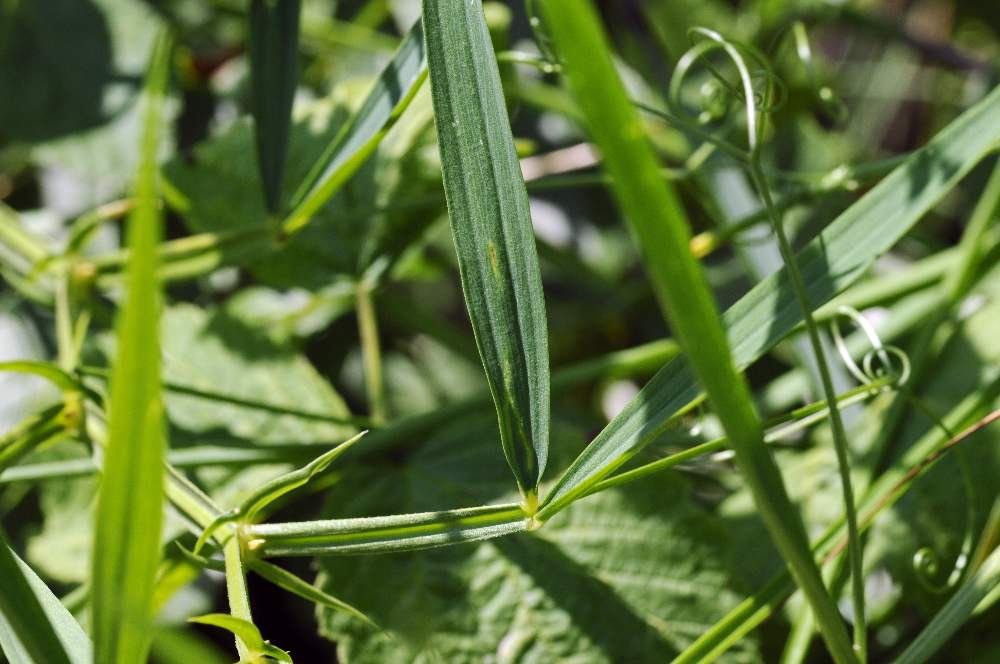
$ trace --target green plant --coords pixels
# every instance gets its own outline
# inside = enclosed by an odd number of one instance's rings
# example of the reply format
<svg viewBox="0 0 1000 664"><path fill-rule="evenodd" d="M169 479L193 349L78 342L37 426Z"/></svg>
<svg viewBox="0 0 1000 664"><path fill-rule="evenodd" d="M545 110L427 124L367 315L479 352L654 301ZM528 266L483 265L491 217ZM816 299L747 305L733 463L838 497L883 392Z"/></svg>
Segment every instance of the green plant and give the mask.
<svg viewBox="0 0 1000 664"><path fill-rule="evenodd" d="M228 661L217 634L227 630L241 662L317 661L333 652L266 609L309 610L343 661L826 661L927 661L946 646L964 655L982 646L977 615L1000 612L998 447L1000 246L1000 97L995 64L968 52L965 42L931 44L853 5L809 9L778 2L734 10L725 2L648 3L637 10L649 32L609 31L625 24L612 7L602 18L592 0L493 3L423 0L419 19L378 0L358 3L348 20L339 2L280 0L142 3L137 0L94 0L53 13L94 37L86 47L87 78L60 88L61 63L22 98L0 103L0 314L43 340L39 352L12 353L0 371L42 391L0 438L0 647L11 662ZM869 73L886 84L912 71L911 49L941 66L928 70L942 90L979 84L958 106L931 87L919 140L890 131L879 114L899 113L908 88L865 88ZM0 71L59 32L30 2L1 7ZM879 35L886 57L865 59L865 74L832 72L825 61L842 35ZM69 212L54 186L65 171L96 193ZM43 123L46 94L79 112ZM34 207L60 222L46 232ZM116 82L115 68L144 84ZM107 173L86 159L107 156ZM307 581L303 558L320 571Z"/></svg>

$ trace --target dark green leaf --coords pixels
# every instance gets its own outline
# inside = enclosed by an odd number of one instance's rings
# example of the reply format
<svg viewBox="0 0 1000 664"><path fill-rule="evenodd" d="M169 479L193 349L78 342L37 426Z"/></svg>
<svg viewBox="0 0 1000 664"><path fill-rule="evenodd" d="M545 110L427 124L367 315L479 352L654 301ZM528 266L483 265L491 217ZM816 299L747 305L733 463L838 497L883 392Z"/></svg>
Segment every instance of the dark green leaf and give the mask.
<svg viewBox="0 0 1000 664"><path fill-rule="evenodd" d="M479 0L460 3L425 0L423 17L426 34L431 83L447 201L466 303L498 414L503 448L530 513L535 511L537 487L547 460L549 417L549 367L545 307L527 195L515 151L496 62Z"/></svg>
<svg viewBox="0 0 1000 664"><path fill-rule="evenodd" d="M258 161L266 206L272 214L279 212L292 109L298 77L298 57L300 0L251 0L249 14L250 61L252 85L252 110L254 119Z"/></svg>

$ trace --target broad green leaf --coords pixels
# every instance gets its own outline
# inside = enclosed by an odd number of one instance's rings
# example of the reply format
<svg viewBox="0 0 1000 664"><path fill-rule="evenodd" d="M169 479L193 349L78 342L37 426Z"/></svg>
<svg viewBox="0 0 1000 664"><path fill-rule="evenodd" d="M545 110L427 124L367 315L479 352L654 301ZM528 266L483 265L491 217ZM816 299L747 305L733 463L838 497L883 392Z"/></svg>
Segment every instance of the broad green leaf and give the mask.
<svg viewBox="0 0 1000 664"><path fill-rule="evenodd" d="M352 426L316 418L308 419L293 414L302 411L344 418L351 416L341 397L307 360L288 345L275 343L261 330L252 328L227 313L225 309L203 310L186 303L167 308L162 319L163 354L163 378L165 382L230 396L234 402L225 403L175 391L167 391L165 398L167 413L172 424L195 435L221 430L259 445L290 443L332 442L345 439L355 432ZM268 410L237 404L236 400L266 403L274 407ZM292 413L282 413L285 407Z"/></svg>
<svg viewBox="0 0 1000 664"><path fill-rule="evenodd" d="M1000 87L943 129L927 146L915 154L838 217L823 232L798 253L798 262L812 302L817 308L862 276L878 256L888 250L977 163L1000 145ZM649 442L668 425L669 420L699 396L699 388L685 359L677 358L661 369L614 420L601 432L560 479L546 502L555 509L581 494ZM746 368L794 330L802 320L784 269L766 278L725 312L724 319L737 368Z"/></svg>
<svg viewBox="0 0 1000 664"><path fill-rule="evenodd" d="M129 244L132 258L128 265L127 294L117 325L118 345L111 384L108 438L94 534L92 597L95 662L136 662L144 660L150 638L152 592L160 556L160 535L163 513L164 424L160 391L160 347L158 326L162 295L156 275L156 248L163 230L156 189L156 154L162 119L161 113L170 70L170 39L164 32L158 37L152 53L145 94L145 114L141 166L135 189L136 208L129 221Z"/></svg>
<svg viewBox="0 0 1000 664"><path fill-rule="evenodd" d="M1000 429L991 427L982 431L940 462L938 468L919 480L868 535L869 565L885 567L902 588L907 605L934 610L941 598L921 589L913 568L914 552L929 546L941 560L941 577L946 577L960 551L967 527L966 509L971 505L980 516L987 512L1000 485ZM964 322L938 361L939 370L927 375L917 396L934 413L944 414L952 410L964 396L984 390L988 368L1000 362L1000 352L993 340L1000 321L1000 302L992 300ZM829 431L821 430L815 435L820 443L806 450L780 452L777 457L788 479L789 492L808 522L818 529L838 522L843 513L835 456L829 445L823 444ZM783 564L766 540L749 495L743 489L728 497L718 508L730 523L733 536L741 550L749 552L738 574L750 588L762 586ZM910 417L894 443L898 449L908 449L934 425L928 418ZM853 441L864 441L867 432L881 427L886 404L882 399L874 401L852 433ZM963 455L975 480L972 496L963 487L963 473L957 462Z"/></svg>
<svg viewBox="0 0 1000 664"><path fill-rule="evenodd" d="M938 560L939 574L930 579L931 586L939 586L947 580L957 558L971 554L963 549L964 538L978 527L978 520L988 513L1000 486L1000 427L992 424L954 450L912 488L877 525L869 539L873 550L884 552L882 561L904 590L904 601L910 606L921 607L927 615L939 607L941 595L927 590L915 573L913 559L917 551L928 548ZM1000 327L1000 281L996 278L1000 271L994 270L993 277L987 276L969 304L985 302L980 309L963 320L922 381L916 395L932 413L948 413L966 395L984 391L992 367L1000 366L1000 347L996 342L996 332ZM926 417L910 417L905 421L895 441L896 449L908 449L932 424ZM866 422L869 429L879 427L885 411L878 411ZM977 523L968 524L970 513Z"/></svg>
<svg viewBox="0 0 1000 664"><path fill-rule="evenodd" d="M425 661L480 662L495 659L499 662L663 662L679 651L739 600L727 586L729 543L718 521L693 503L690 484L677 474L666 474L580 502L539 530L480 543L464 544L422 552L321 558L318 585L368 614L386 631L380 634L351 618L321 607L317 611L322 634L337 642L340 659L358 664ZM413 454L405 468L358 470L332 489L327 499L334 514L351 516L432 510L463 502L504 500L512 495L492 419L479 417L452 422ZM553 468L576 449L582 430L556 425L553 430ZM754 646L747 641L730 662L755 662Z"/></svg>
<svg viewBox="0 0 1000 664"><path fill-rule="evenodd" d="M298 59L300 0L251 0L249 11L249 50L252 87L252 106L258 161L266 207L273 215L279 211L293 100L298 80Z"/></svg>
<svg viewBox="0 0 1000 664"><path fill-rule="evenodd" d="M38 662L60 664L78 661L77 657L71 660L66 650L67 642L73 640L76 635L71 633L73 618L59 605L62 615L56 614L58 601L48 590L34 575L16 556L7 543L6 537L0 530L0 575L3 579L0 589L0 647L9 660L16 664Z"/></svg>
<svg viewBox="0 0 1000 664"><path fill-rule="evenodd" d="M283 223L285 232L297 232L321 209L370 156L413 99L423 82L427 72L421 21L417 21L409 31L393 58L376 81L361 107L331 140L296 190L292 204L293 209Z"/></svg>
<svg viewBox="0 0 1000 664"><path fill-rule="evenodd" d="M549 425L549 365L545 307L527 195L516 154L494 54L479 0L461 3L424 0L423 13L432 91L447 203L467 308L498 415L503 448L530 513L537 503L537 488L547 460Z"/></svg>
<svg viewBox="0 0 1000 664"><path fill-rule="evenodd" d="M703 386L726 433L761 516L815 612L819 627L836 663L856 661L838 611L828 593L811 554L803 522L788 497L780 471L764 442L763 430L746 382L735 366L720 316L704 275L690 251L691 230L677 198L660 175L657 159L615 68L595 10L588 0L545 0L543 7L556 48L563 60L563 70L592 135L603 156L603 164L613 179L612 189L642 250L653 288L679 340L685 356Z"/></svg>

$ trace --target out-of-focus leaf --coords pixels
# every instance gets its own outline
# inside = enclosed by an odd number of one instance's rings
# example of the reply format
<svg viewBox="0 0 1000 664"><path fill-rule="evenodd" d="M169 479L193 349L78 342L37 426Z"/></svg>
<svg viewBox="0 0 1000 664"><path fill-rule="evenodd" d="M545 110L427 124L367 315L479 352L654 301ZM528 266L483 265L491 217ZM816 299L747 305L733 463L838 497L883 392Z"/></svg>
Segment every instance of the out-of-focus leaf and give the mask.
<svg viewBox="0 0 1000 664"><path fill-rule="evenodd" d="M0 575L3 579L0 589L0 647L12 664L30 664L35 661L56 664L79 662L89 648L89 642L77 623L41 581L11 550L4 534L0 530ZM67 654L74 649L85 651L72 658Z"/></svg>
<svg viewBox="0 0 1000 664"><path fill-rule="evenodd" d="M365 162L394 125L419 90L427 71L424 50L424 39L421 22L417 21L407 34L392 60L378 78L361 106L329 143L298 187L292 202L293 209L284 224L285 230L296 231L309 221L323 206Z"/></svg>
<svg viewBox="0 0 1000 664"><path fill-rule="evenodd" d="M387 139L332 199L319 208L307 226L279 245L259 240L246 253L246 265L264 284L279 288L322 289L338 275L360 276L378 257L396 258L437 217L439 206L401 212L381 211L386 206L435 193L436 176L428 173L415 148L424 142L431 128L429 101L421 95L393 127ZM223 133L195 147L193 162L174 160L163 169L170 186L166 196L192 232L223 232L263 226L269 217L260 196L260 177L252 159L253 147L252 129L247 122L238 122ZM332 98L317 101L303 107L292 126L286 168L285 183L301 181L321 154L324 144L334 139L348 118L347 108L332 100L346 93L335 91Z"/></svg>
<svg viewBox="0 0 1000 664"><path fill-rule="evenodd" d="M207 311L183 303L167 309L163 317L163 377L165 381L294 409L345 417L350 414L341 397L306 359L288 346L275 343L260 332L219 310ZM167 414L174 425L193 433L223 429L238 437L252 440L257 444L275 444L297 442L330 442L342 440L355 432L352 427L208 400L188 395L168 393L166 399Z"/></svg>
<svg viewBox="0 0 1000 664"><path fill-rule="evenodd" d="M252 111L254 119L258 161L266 207L271 214L279 211L292 108L298 77L299 20L301 0L251 0L249 14L250 63L252 84Z"/></svg>
<svg viewBox="0 0 1000 664"><path fill-rule="evenodd" d="M423 17L428 51L428 60L446 197L466 304L498 414L503 450L531 513L537 504L537 489L548 459L549 402L548 339L544 300L528 200L513 141L495 57L479 0L458 3L425 0Z"/></svg>
<svg viewBox="0 0 1000 664"><path fill-rule="evenodd" d="M917 579L913 564L914 553L927 546L938 561L939 575L933 582L942 584L951 572L954 562L962 553L962 543L967 533L970 506L978 519L985 518L1000 487L1000 427L993 425L983 430L954 450L912 488L875 526L869 545L884 554L884 563L906 591L905 602L922 607L928 615L939 608L941 596L930 593ZM970 303L981 302L984 306L964 321L924 380L917 396L934 413L945 414L964 397L981 390L990 368L1000 365L1000 349L996 342L996 332L1000 327L1000 291L995 277L984 282L991 289L972 296ZM897 449L905 449L933 424L923 416L908 419L901 431ZM871 412L868 426L878 426L879 412Z"/></svg>
<svg viewBox="0 0 1000 664"><path fill-rule="evenodd" d="M41 528L28 539L26 558L31 565L47 578L64 583L80 583L87 579L90 573L91 548L93 543L92 512L97 483L94 478L88 477L44 484L39 487L39 507L45 518ZM67 458L72 454L77 458L78 452L72 450L78 445L58 445L40 455L42 459L54 461Z"/></svg>
<svg viewBox="0 0 1000 664"><path fill-rule="evenodd" d="M157 151L162 120L162 108L170 71L171 41L163 32L154 43L144 95L144 128L141 149L141 166L135 187L136 207L129 221L129 245L131 252L127 275L127 294L117 325L118 347L114 362L110 391L108 435L96 518L92 564L92 597L95 662L104 663L141 661L147 656L152 618L152 596L159 559L163 506L164 424L160 385L160 342L159 327L162 293L156 274L157 264L156 248L162 234L162 215L157 197Z"/></svg>
<svg viewBox="0 0 1000 664"><path fill-rule="evenodd" d="M663 662L694 638L739 599L727 586L727 541L717 522L691 502L689 483L674 475L665 475L581 501L534 533L510 536L480 544L459 545L425 552L321 559L318 586L342 598L372 617L386 632L382 634L336 612L318 609L322 632L337 643L341 660L356 662L408 662L429 659L475 663L495 656L499 661ZM334 515L356 516L440 509L456 505L507 500L512 497L494 426L488 417L460 420L442 430L395 473L385 468L349 475L328 496ZM553 429L553 465L567 459L577 444L581 432L559 426ZM753 645L748 640L732 661L755 661Z"/></svg>
<svg viewBox="0 0 1000 664"><path fill-rule="evenodd" d="M9 5L28 15L40 12L29 27L0 19L0 44L12 44L25 38L27 51L9 62L0 55L0 78L8 89L18 89L18 95L7 95L0 102L0 117L13 112L24 120L0 120L0 135L19 121L36 126L30 158L41 167L42 198L49 209L71 216L123 193L140 164L135 147L142 137L141 106L138 102L149 47L164 22L147 4L136 0L60 0L46 3L19 2ZM170 146L171 124L164 126L159 148L162 154ZM163 110L166 117L173 115L173 107L168 103ZM9 28L12 40L3 37Z"/></svg>
<svg viewBox="0 0 1000 664"><path fill-rule="evenodd" d="M104 91L112 75L112 48L110 31L105 15L92 0L53 0L45 3L24 2L6 3L0 11L0 79L8 92L0 106L0 133L9 139L30 141L57 137L96 126L105 120Z"/></svg>
<svg viewBox="0 0 1000 664"><path fill-rule="evenodd" d="M227 653L223 653L221 649L206 638L188 629L164 626L156 629L151 650L151 658L159 664L189 664L194 661L203 664L230 664L233 658Z"/></svg>

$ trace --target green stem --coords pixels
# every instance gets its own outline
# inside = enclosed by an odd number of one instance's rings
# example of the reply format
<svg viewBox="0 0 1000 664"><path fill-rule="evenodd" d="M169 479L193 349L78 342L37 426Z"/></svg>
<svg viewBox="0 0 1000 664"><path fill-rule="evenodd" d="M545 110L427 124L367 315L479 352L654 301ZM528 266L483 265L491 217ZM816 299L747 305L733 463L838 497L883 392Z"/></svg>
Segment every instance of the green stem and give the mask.
<svg viewBox="0 0 1000 664"><path fill-rule="evenodd" d="M377 318L371 294L371 287L363 278L356 286L356 310L363 360L367 393L371 421L378 426L386 421L386 408L380 344Z"/></svg>
<svg viewBox="0 0 1000 664"><path fill-rule="evenodd" d="M226 541L223 547L227 593L231 615L251 623L253 622L249 599L246 576L243 560L241 538L234 532ZM237 636L235 640L238 653L241 661L250 661L251 652L245 643Z"/></svg>
<svg viewBox="0 0 1000 664"><path fill-rule="evenodd" d="M867 632L865 611L863 555L857 519L847 439L837 400L836 394L819 331L794 253L788 240L780 215L774 206L770 190L759 162L759 155L755 153L749 161L751 177L769 214L779 247L792 287L801 310L817 366L824 395L830 411L830 419L842 488L849 542L849 563L851 567L852 587L852 602L854 613L854 648L862 663L867 659Z"/></svg>
<svg viewBox="0 0 1000 664"><path fill-rule="evenodd" d="M70 291L69 276L67 270L62 269L56 279L55 306L56 338L59 368L68 372L73 370L76 364L75 337L73 329L71 306L69 291Z"/></svg>
<svg viewBox="0 0 1000 664"><path fill-rule="evenodd" d="M527 530L537 526L519 504L504 504L432 512L373 517L265 524L250 524L243 527L248 550L258 556L296 556L367 553L383 551L409 551L493 538Z"/></svg>

